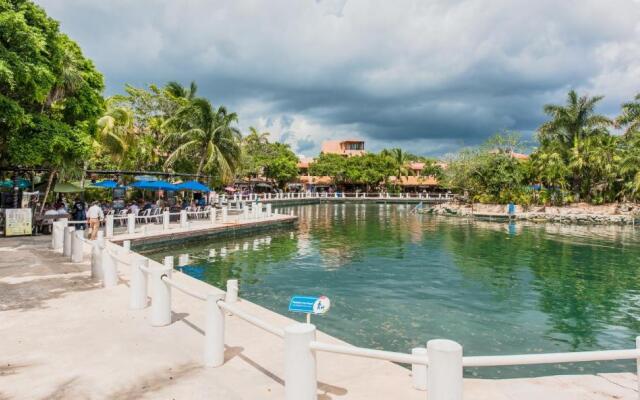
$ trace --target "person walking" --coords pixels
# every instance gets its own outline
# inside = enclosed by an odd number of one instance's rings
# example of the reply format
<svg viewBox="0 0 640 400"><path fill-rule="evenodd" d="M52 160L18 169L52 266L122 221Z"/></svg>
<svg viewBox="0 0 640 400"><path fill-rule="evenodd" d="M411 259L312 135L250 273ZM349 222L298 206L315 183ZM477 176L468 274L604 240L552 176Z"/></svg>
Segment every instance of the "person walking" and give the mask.
<svg viewBox="0 0 640 400"><path fill-rule="evenodd" d="M83 221L86 219L85 204L79 197L76 197L73 205L71 213L74 221ZM85 224L83 223L81 224L75 224L77 230L85 230Z"/></svg>
<svg viewBox="0 0 640 400"><path fill-rule="evenodd" d="M100 222L104 219L104 213L98 202L94 201L90 207L87 212L87 217L89 222L90 230L90 239L95 241L100 226Z"/></svg>

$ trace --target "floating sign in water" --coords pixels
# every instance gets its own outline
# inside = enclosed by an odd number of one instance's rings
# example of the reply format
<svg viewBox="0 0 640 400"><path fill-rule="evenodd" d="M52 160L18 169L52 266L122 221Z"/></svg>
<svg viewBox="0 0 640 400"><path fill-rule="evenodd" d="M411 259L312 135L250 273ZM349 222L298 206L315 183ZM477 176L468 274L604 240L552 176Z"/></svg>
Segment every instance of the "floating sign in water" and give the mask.
<svg viewBox="0 0 640 400"><path fill-rule="evenodd" d="M316 296L293 296L290 301L289 306L289 312L295 312L311 314L324 314L329 310L330 306L330 299L325 296L314 297Z"/></svg>

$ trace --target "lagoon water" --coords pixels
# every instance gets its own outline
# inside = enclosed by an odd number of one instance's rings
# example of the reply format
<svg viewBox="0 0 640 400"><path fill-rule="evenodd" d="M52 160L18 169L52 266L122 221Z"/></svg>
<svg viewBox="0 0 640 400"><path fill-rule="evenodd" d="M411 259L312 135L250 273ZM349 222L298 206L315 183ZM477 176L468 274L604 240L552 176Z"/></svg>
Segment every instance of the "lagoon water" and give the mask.
<svg viewBox="0 0 640 400"><path fill-rule="evenodd" d="M411 206L375 204L321 204L279 208L280 212L289 213L292 208L300 218L300 225L290 230L269 231L243 237L182 242L166 247L148 247L139 250L159 262L166 255L190 254L190 263L183 271L219 287L232 277L240 280L240 296L277 312L302 320L302 316L288 313L287 306L291 294L327 295L333 306L327 315L312 318L312 322L325 332L359 346L407 352L433 338L448 338L462 343L465 355L489 355L632 348L640 331L640 233L629 227L600 227L498 223L411 214ZM613 362L468 369L466 376L493 377L521 377L551 374L633 371L635 362ZM216 258L209 257L211 248L216 250ZM223 246L228 254L219 256Z"/></svg>

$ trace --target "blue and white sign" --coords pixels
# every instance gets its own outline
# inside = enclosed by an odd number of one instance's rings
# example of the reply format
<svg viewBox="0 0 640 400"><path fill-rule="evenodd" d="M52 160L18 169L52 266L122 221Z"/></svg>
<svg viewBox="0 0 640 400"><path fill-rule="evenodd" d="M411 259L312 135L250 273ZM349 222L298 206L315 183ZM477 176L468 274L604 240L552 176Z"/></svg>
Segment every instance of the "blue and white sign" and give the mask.
<svg viewBox="0 0 640 400"><path fill-rule="evenodd" d="M330 299L325 296L314 297L316 296L293 296L290 301L289 306L289 312L295 312L311 314L324 314L329 310L330 306Z"/></svg>

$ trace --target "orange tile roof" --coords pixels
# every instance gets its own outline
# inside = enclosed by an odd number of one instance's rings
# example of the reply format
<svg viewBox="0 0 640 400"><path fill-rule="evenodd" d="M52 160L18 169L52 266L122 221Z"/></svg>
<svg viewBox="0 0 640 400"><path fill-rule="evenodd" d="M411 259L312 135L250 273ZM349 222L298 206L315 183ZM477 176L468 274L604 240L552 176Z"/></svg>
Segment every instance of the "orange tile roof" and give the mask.
<svg viewBox="0 0 640 400"><path fill-rule="evenodd" d="M419 176L403 176L400 180L399 185L404 186L437 186L438 182L436 178L432 176L425 176L427 177L422 176L418 177ZM392 182L396 182L398 178L394 177L390 177Z"/></svg>
<svg viewBox="0 0 640 400"><path fill-rule="evenodd" d="M415 170L420 170L424 169L425 163L417 162L411 162L409 165L410 169Z"/></svg>
<svg viewBox="0 0 640 400"><path fill-rule="evenodd" d="M331 184L332 182L332 178L328 176L299 176L299 182L305 184L327 185Z"/></svg>

